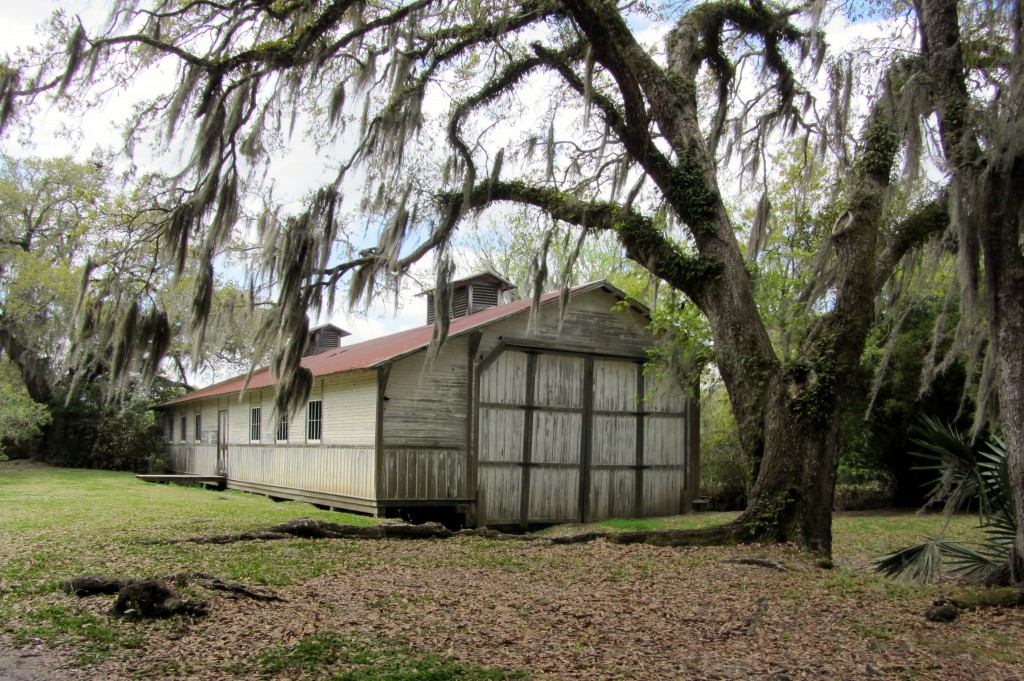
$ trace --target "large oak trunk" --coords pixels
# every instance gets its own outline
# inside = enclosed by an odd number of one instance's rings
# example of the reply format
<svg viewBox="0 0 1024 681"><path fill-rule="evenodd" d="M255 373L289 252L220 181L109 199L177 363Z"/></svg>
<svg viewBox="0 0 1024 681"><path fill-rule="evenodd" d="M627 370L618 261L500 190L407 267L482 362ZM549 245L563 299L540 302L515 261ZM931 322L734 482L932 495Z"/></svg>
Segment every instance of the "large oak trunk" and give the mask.
<svg viewBox="0 0 1024 681"><path fill-rule="evenodd" d="M841 418L841 410L838 401L828 405L825 413L820 413L809 419L793 412L794 402L777 394L767 407L764 426L765 450L747 508L738 521L745 526L745 534L752 540L791 542L825 556L831 555L831 520Z"/></svg>
<svg viewBox="0 0 1024 681"><path fill-rule="evenodd" d="M1019 201L1012 200L1024 180L1024 174L1018 162L1016 170L1001 182L993 182L994 188L1003 189L990 192L988 235L982 244L985 259L987 284L991 301L991 316L990 333L995 342L998 378L1000 418L1003 428L1011 486L1014 492L1015 516L1017 520L1017 536L1010 566L1012 582L1024 584L1024 257L1020 243Z"/></svg>
<svg viewBox="0 0 1024 681"><path fill-rule="evenodd" d="M1015 317L1005 321L1000 330L1000 355L999 360L1000 406L1007 453L1010 481L1014 492L1015 514L1017 521L1017 534L1013 559L1011 565L1011 577L1014 583L1024 583L1024 285L1018 285L1015 294L1017 299L1004 301Z"/></svg>

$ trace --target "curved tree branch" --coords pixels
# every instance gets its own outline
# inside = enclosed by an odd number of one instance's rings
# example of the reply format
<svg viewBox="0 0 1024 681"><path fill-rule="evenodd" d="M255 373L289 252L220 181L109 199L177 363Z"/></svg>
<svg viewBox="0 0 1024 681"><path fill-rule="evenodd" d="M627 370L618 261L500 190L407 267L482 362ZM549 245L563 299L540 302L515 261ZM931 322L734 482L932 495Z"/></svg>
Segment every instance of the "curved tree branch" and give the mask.
<svg viewBox="0 0 1024 681"><path fill-rule="evenodd" d="M896 266L907 253L948 229L950 221L948 195L945 191L940 197L923 205L911 215L901 221L894 227L892 235L878 259L875 268L874 290L877 295L895 271Z"/></svg>
<svg viewBox="0 0 1024 681"><path fill-rule="evenodd" d="M538 207L555 219L589 229L614 232L626 251L628 257L695 300L706 299L705 287L719 275L720 269L714 262L700 256L688 254L658 230L653 220L632 209L612 202L588 201L560 192L552 188L533 185L522 182L499 182L494 184L484 183L477 185L469 194L465 209L481 209L494 202L506 201ZM443 200L453 206L463 203L464 195L447 195Z"/></svg>

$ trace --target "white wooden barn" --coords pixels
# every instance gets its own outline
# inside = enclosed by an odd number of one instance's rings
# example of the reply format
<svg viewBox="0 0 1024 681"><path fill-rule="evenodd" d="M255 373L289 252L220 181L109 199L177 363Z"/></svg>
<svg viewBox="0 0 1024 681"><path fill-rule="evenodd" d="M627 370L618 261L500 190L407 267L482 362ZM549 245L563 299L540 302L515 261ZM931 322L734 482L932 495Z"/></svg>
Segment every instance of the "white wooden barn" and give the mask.
<svg viewBox="0 0 1024 681"><path fill-rule="evenodd" d="M697 409L677 385L643 369L653 342L647 309L605 281L574 287L560 324L558 293L542 296L537 324L529 326L531 300L497 304L508 282L490 273L455 282L453 316L447 342L433 363L426 357L433 330L432 324L361 343L340 345L344 331L333 326L314 328L304 365L314 374L314 389L305 412L280 419L273 412L273 381L267 370L254 373L243 392L244 376L222 382L161 405L174 469L179 473L224 476L226 487L377 515L433 510L463 513L467 525L519 525L669 515L687 511L699 488Z"/></svg>

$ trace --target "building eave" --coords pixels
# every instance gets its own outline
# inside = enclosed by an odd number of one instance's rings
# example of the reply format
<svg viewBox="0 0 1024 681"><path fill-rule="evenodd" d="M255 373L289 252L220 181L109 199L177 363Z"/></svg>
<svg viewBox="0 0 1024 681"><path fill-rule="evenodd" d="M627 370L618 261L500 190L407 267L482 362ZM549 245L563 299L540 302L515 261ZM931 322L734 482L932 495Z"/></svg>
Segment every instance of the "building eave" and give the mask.
<svg viewBox="0 0 1024 681"><path fill-rule="evenodd" d="M302 364L313 373L315 379L358 371L373 370L427 349L433 337L434 325L428 324L374 339L338 348L303 358ZM277 382L270 377L268 367L233 377L156 406L159 410L203 399L226 396L273 386ZM447 340L458 338L500 321L522 314L528 314L533 301L529 298L485 309L471 315L451 320ZM643 304L629 297L625 292L604 280L599 280L574 287L569 290L570 297L601 289L629 304L629 308L650 320L650 310ZM552 292L541 296L540 305L548 305L559 300L562 292ZM350 366L345 360L358 357ZM388 346L395 346L394 351L386 350ZM376 351L381 345L386 349Z"/></svg>

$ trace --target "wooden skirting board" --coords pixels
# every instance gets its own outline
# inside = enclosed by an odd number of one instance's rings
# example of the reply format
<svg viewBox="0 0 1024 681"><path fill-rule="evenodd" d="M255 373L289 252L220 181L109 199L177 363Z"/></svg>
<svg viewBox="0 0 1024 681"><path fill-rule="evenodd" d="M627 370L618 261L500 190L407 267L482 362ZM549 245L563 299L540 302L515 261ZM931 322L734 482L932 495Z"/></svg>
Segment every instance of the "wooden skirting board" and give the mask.
<svg viewBox="0 0 1024 681"><path fill-rule="evenodd" d="M186 474L141 474L135 476L139 479L147 482L162 483L197 484L218 489L223 489L226 485L226 478L223 476L210 476Z"/></svg>

